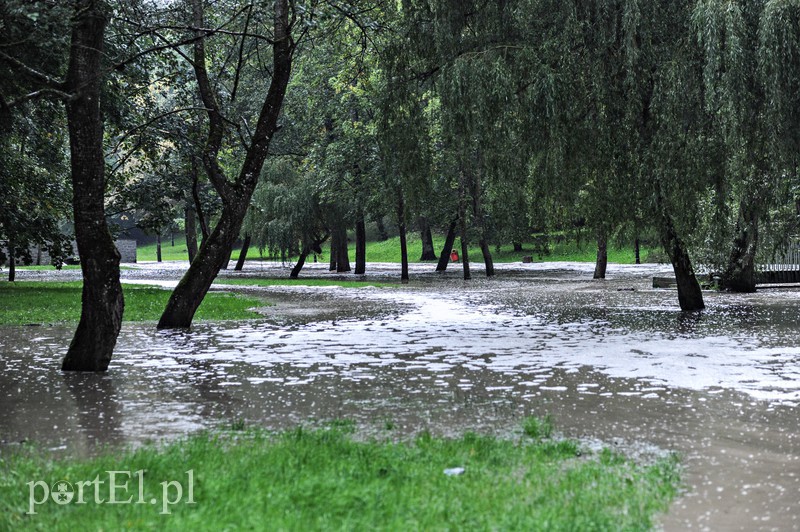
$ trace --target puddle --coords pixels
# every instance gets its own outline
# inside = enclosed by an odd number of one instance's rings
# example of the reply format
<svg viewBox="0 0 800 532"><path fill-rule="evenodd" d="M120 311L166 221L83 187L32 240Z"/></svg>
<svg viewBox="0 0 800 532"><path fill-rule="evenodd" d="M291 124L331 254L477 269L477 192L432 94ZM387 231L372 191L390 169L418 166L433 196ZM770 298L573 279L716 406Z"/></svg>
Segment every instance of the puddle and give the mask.
<svg viewBox="0 0 800 532"><path fill-rule="evenodd" d="M800 530L800 331L797 327L800 291L783 290L744 295L706 294L707 311L687 314L676 310L675 292L648 289L652 269L619 268L616 276L601 282L585 281L585 266L534 267L502 272L501 278L463 283L455 270L443 276L420 272L410 287L357 289L284 287L258 289L274 302L261 321L222 325L199 324L190 332L157 332L152 325L125 325L107 375L65 375L56 371L73 329L57 327L5 327L0 332L0 438L8 446L26 438L58 451L87 456L105 445L125 445L171 438L238 419L277 429L314 419L350 418L365 431L381 435L389 421L396 436L427 430L440 434L456 434L468 429L498 433L514 430L523 416L552 414L557 428L566 436L587 438L628 449L648 447L684 456L688 493L677 501L662 522L666 530ZM388 265L371 278L395 275Z"/></svg>

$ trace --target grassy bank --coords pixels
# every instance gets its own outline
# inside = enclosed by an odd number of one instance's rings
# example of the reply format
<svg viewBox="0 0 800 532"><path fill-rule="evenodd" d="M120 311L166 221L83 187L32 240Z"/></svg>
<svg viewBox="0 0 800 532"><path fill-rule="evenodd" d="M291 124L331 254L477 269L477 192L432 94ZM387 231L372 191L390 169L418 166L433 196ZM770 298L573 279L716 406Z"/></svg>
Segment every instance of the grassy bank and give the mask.
<svg viewBox="0 0 800 532"><path fill-rule="evenodd" d="M62 322L77 322L80 317L81 294L82 282L42 282L34 281L12 283L0 282L0 325L42 324ZM214 292L207 294L196 315L197 320L235 320L256 318L258 314L249 310L254 307L268 305L263 300L231 294ZM158 320L166 305L171 291L158 288L138 285L123 285L125 300L124 321L154 321Z"/></svg>
<svg viewBox="0 0 800 532"><path fill-rule="evenodd" d="M590 242L579 245L573 241L550 242L549 254L539 254L535 245L531 243L523 243L523 251L515 252L510 244L501 246L499 251L492 245L491 250L494 262L520 262L524 256L532 256L534 261L543 261L594 262L596 258L596 247ZM381 242L375 241L367 243L366 256L368 262L382 262L399 263L401 259L399 237L395 237ZM609 245L608 254L611 263L634 264L635 258L633 246L619 248ZM181 245L176 241L176 247L162 244L162 257L164 261L179 260L188 260L185 242ZM422 252L421 240L417 234L411 232L408 236L408 254L410 262L416 262L420 259ZM138 261L156 261L155 243L137 248ZM482 262L483 258L478 246L471 246L469 250L470 260L474 262ZM434 235L434 246L438 255L444 244L444 235ZM355 244L351 241L349 252L351 262L355 262ZM643 261L652 250L643 246L639 252ZM258 251L251 249L248 255L251 259L259 259ZM235 249L232 255L232 260L238 260L240 249ZM460 240L456 239L454 247L461 254ZM321 260L327 260L327 247Z"/></svg>
<svg viewBox="0 0 800 532"><path fill-rule="evenodd" d="M455 440L423 436L408 444L382 441L356 442L349 435L348 425L339 423L327 429L298 429L278 434L249 430L236 433L198 435L160 449L151 448L89 460L50 460L32 455L0 458L0 529L79 530L233 530L237 529L306 530L641 530L652 528L654 515L665 510L676 492L678 479L676 461L668 458L648 466L638 465L610 451L580 454L577 442L526 438L519 442L469 434ZM44 502L45 487L66 480L77 498L77 483L101 479L99 500L91 484L84 491L84 504ZM130 504L109 505L109 471L129 471L131 476L116 476L116 494L116 500L132 500ZM463 474L447 475L445 469L464 468ZM188 504L190 487L193 504Z"/></svg>

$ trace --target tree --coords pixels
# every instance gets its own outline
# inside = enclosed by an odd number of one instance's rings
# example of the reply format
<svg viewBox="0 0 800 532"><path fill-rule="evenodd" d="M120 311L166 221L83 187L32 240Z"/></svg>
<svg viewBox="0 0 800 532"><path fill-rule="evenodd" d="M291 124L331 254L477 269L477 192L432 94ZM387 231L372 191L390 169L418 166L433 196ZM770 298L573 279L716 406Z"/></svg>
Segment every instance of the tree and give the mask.
<svg viewBox="0 0 800 532"><path fill-rule="evenodd" d="M60 228L69 217L68 171L64 154L65 135L59 135L59 126L63 126L63 113L59 113L54 104L48 102L41 111L34 106L26 105L25 112L11 118L10 128L0 139L0 242L7 243L0 247L0 264L7 262L9 266L9 281L14 281L16 262L30 263L34 261L30 249L36 245L38 252L47 251L53 265L59 268L71 250L70 238Z"/></svg>
<svg viewBox="0 0 800 532"><path fill-rule="evenodd" d="M193 45L193 66L201 99L207 111L208 133L202 159L207 176L222 200L223 208L215 227L204 241L196 257L172 294L158 324L159 329L189 327L196 311L217 274L229 257L233 244L239 236L241 226L268 152L270 143L278 128L278 120L289 81L295 44L291 34L293 27L290 23L289 0L278 0L274 3L272 46L272 77L242 162L236 177L232 181L226 174L219 160L228 128L227 118L208 72L206 46L208 33L205 29L205 11L202 0L192 0L192 19L197 37ZM243 65L240 61L236 76ZM242 34L242 42L247 38Z"/></svg>

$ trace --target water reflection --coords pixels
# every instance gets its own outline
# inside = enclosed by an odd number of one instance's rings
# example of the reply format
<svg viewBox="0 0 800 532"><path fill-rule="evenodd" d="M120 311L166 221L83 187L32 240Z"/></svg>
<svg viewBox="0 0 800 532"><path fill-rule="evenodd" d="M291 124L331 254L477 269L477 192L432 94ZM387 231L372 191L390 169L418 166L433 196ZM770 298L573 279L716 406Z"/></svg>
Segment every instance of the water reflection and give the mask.
<svg viewBox="0 0 800 532"><path fill-rule="evenodd" d="M152 325L125 325L108 375L63 375L55 369L72 332L64 328L2 328L0 345L0 440L10 444L27 438L75 454L93 453L98 443L121 444L168 438L238 419L276 429L315 419L352 418L367 433L384 435L387 419L396 427L393 436L426 430L448 434L470 429L498 432L513 430L522 416L552 414L566 435L595 438L642 452L679 451L688 459L690 492L663 521L668 530L692 527L719 529L798 529L800 509L800 422L797 414L800 401L800 332L795 325L800 293L792 291L738 295L706 294L707 309L696 314L677 311L674 292L649 290L645 276L624 276L601 283L580 280L573 272L522 272L467 284L451 275L423 281L404 289L317 289L276 287L262 290L277 304L266 310L265 320L224 326L199 324L190 332L157 332Z"/></svg>

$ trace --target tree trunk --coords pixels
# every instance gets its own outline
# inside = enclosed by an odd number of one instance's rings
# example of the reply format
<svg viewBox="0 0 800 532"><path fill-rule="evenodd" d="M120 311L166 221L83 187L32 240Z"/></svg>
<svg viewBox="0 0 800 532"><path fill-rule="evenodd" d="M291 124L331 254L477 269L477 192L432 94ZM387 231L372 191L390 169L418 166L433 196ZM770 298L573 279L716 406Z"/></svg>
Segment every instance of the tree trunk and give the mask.
<svg viewBox="0 0 800 532"><path fill-rule="evenodd" d="M436 270L437 271L446 271L447 266L450 261L450 257L456 234L457 220L453 220L449 225L445 240L444 246L440 255Z"/></svg>
<svg viewBox="0 0 800 532"><path fill-rule="evenodd" d="M103 3L91 0L81 0L76 3L66 87L73 96L66 104L69 134L75 234L83 278L81 318L62 365L63 371L107 371L121 326L124 307L124 301L120 278L120 256L107 225L104 206L105 194L105 164L103 148L103 123L100 110L104 32L107 21Z"/></svg>
<svg viewBox="0 0 800 532"><path fill-rule="evenodd" d="M684 244L678 236L671 218L661 205L661 238L662 244L673 266L677 284L679 304L682 310L687 311L701 310L705 307L701 289L694 272L688 253Z"/></svg>
<svg viewBox="0 0 800 532"><path fill-rule="evenodd" d="M190 207L187 201L184 211L185 217L185 234L189 259L189 263L193 262L197 254L198 250L197 236L196 217L195 211Z"/></svg>
<svg viewBox="0 0 800 532"><path fill-rule="evenodd" d="M157 232L156 253L157 257L157 262L160 263L162 262L162 255L161 238L161 234Z"/></svg>
<svg viewBox="0 0 800 532"><path fill-rule="evenodd" d="M195 212L200 226L202 238L204 241L209 235L208 219L204 212L199 194L199 171L196 159L192 157L191 167L192 169L192 197L193 199Z"/></svg>
<svg viewBox="0 0 800 532"><path fill-rule="evenodd" d="M224 260L221 267L222 270L227 270L229 266L231 259L233 248L233 247L236 243L238 240L238 235L237 237L233 242L230 247Z"/></svg>
<svg viewBox="0 0 800 532"><path fill-rule="evenodd" d="M275 5L272 79L237 179L232 183L224 174L218 162L218 157L225 134L225 122L217 104L215 92L208 77L206 67L207 61L203 37L194 42L194 67L199 89L209 120L209 131L203 154L203 162L210 179L223 200L222 214L214 229L203 242L197 256L172 294L158 324L158 328L189 328L196 311L225 261L229 258L232 247L239 235L244 217L269 150L270 142L278 128L277 124L290 76L292 60L292 47L289 33L289 17L288 0L276 0ZM203 28L202 0L193 0L194 23ZM202 36L202 32L198 29L195 34Z"/></svg>
<svg viewBox="0 0 800 532"><path fill-rule="evenodd" d="M635 256L635 264L639 265L640 263L641 265L640 256L640 242L639 237L635 238L634 246Z"/></svg>
<svg viewBox="0 0 800 532"><path fill-rule="evenodd" d="M388 234L386 230L382 216L378 216L375 220L377 227L380 242L381 241L385 241L389 239Z"/></svg>
<svg viewBox="0 0 800 532"><path fill-rule="evenodd" d="M471 279L470 269L469 265L468 246L466 235L466 224L462 223L461 240L462 255L463 275L464 280L468 280Z"/></svg>
<svg viewBox="0 0 800 532"><path fill-rule="evenodd" d="M8 282L15 282L16 268L16 261L14 247L14 243L10 239L7 243L8 257L9 263L9 267Z"/></svg>
<svg viewBox="0 0 800 532"><path fill-rule="evenodd" d="M748 293L756 291L755 259L758 241L758 215L755 209L749 207L743 202L741 206L736 226L736 232L727 266L721 277L721 288L725 290Z"/></svg>
<svg viewBox="0 0 800 532"><path fill-rule="evenodd" d="M366 228L363 214L360 213L356 221L356 253L355 257L356 265L354 273L360 275L365 273L366 263Z"/></svg>
<svg viewBox="0 0 800 532"><path fill-rule="evenodd" d="M398 189L398 198L397 211L401 253L401 283L406 284L409 280L409 268L407 244L405 206L403 192Z"/></svg>
<svg viewBox="0 0 800 532"><path fill-rule="evenodd" d="M336 267L337 273L343 273L351 271L351 268L349 258L349 254L347 234L347 230L343 225L336 229L338 234L336 242L337 242L336 259L337 260Z"/></svg>
<svg viewBox="0 0 800 532"><path fill-rule="evenodd" d="M603 229L598 233L597 245L596 266L594 272L593 279L605 279L608 258L607 255L607 232Z"/></svg>
<svg viewBox="0 0 800 532"><path fill-rule="evenodd" d="M331 232L330 253L329 271L336 271L337 267L337 256L339 247L338 242L339 234L337 230L334 228Z"/></svg>
<svg viewBox="0 0 800 532"><path fill-rule="evenodd" d="M301 252L295 265L292 269L290 273L290 279L298 279L299 274L303 267L309 252L308 248L304 248L302 252Z"/></svg>
<svg viewBox="0 0 800 532"><path fill-rule="evenodd" d="M419 223L421 235L422 251L420 261L435 261L437 258L434 247L430 225L427 218L422 215L419 219Z"/></svg>
<svg viewBox="0 0 800 532"><path fill-rule="evenodd" d="M468 248L467 229L465 186L464 181L464 174L462 171L459 192L459 206L460 236L462 252L461 260L462 258L463 276L464 280L468 280L471 279L469 264Z"/></svg>
<svg viewBox="0 0 800 532"><path fill-rule="evenodd" d="M244 239L243 243L235 269L237 271L242 271L246 258L251 242L251 237L249 233L246 233Z"/></svg>
<svg viewBox="0 0 800 532"><path fill-rule="evenodd" d="M520 242L512 242L514 252L522 252L523 250L522 243Z"/></svg>
<svg viewBox="0 0 800 532"><path fill-rule="evenodd" d="M297 261L290 274L290 278L294 279L298 278L299 274L303 267L308 255L313 252L315 253L315 263L316 261L316 253L321 252L321 244L329 237L326 235L320 239L316 239L310 244L304 244L300 253Z"/></svg>
<svg viewBox="0 0 800 532"><path fill-rule="evenodd" d="M493 277L495 273L493 264L493 260L491 254L490 249L485 239L482 238L479 242L479 244L484 260L486 271L486 277Z"/></svg>

